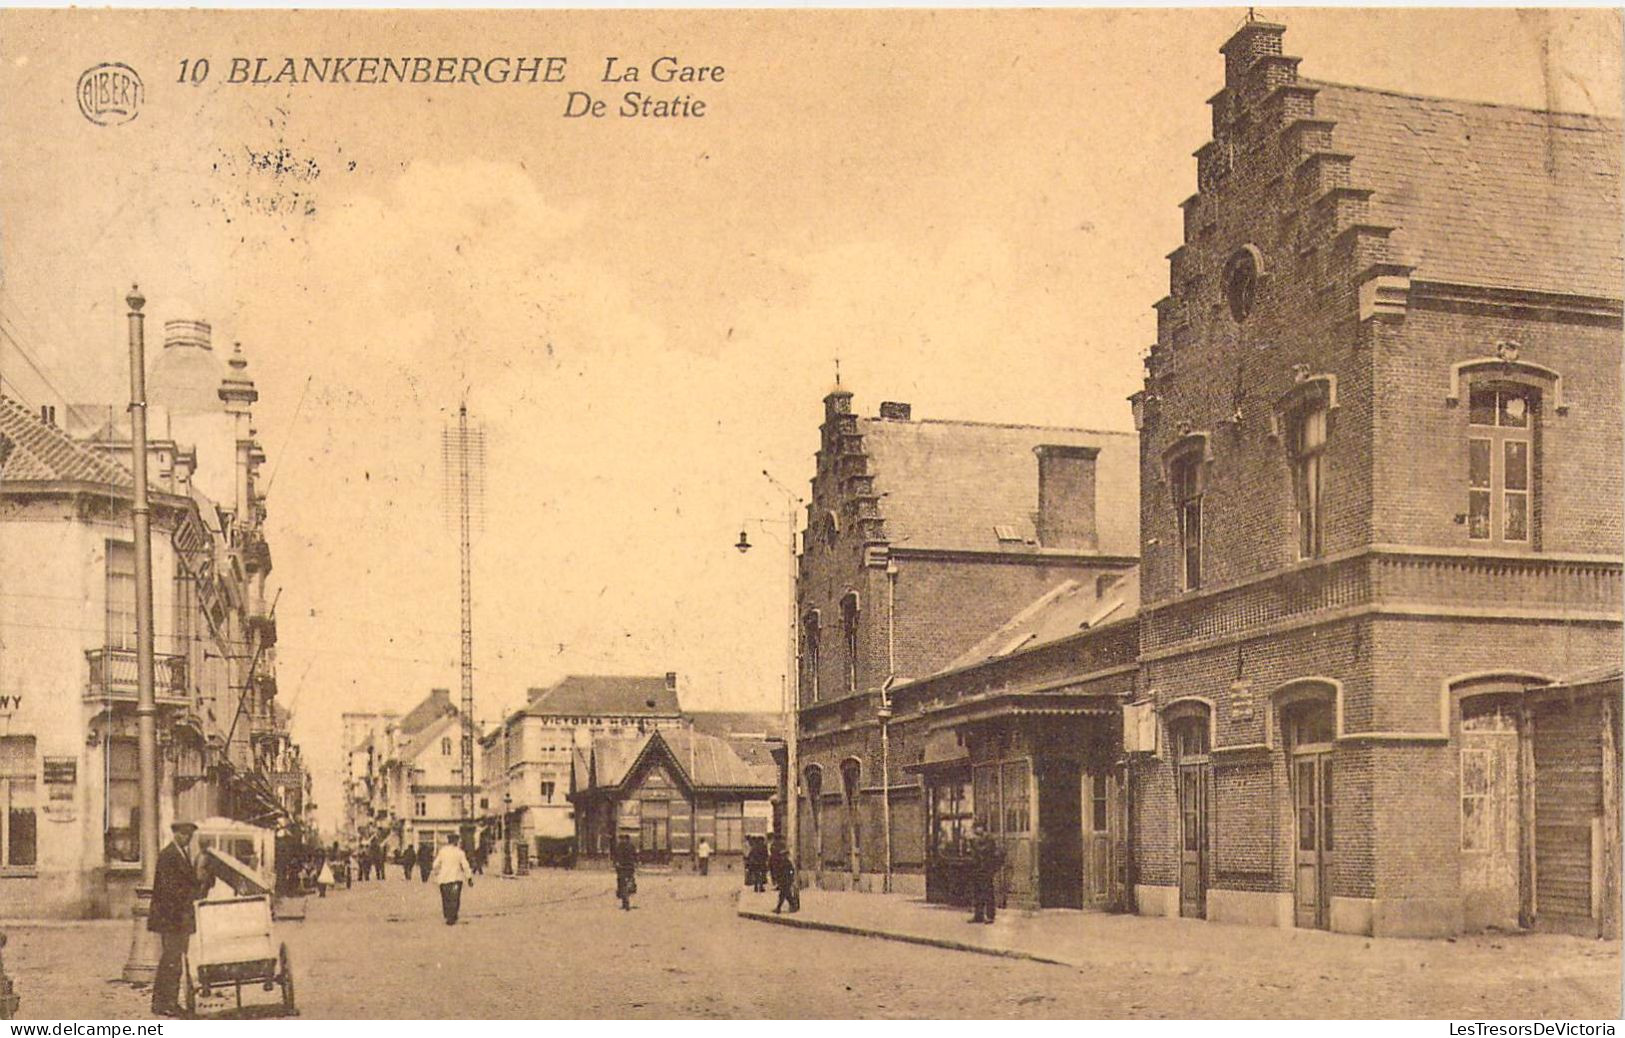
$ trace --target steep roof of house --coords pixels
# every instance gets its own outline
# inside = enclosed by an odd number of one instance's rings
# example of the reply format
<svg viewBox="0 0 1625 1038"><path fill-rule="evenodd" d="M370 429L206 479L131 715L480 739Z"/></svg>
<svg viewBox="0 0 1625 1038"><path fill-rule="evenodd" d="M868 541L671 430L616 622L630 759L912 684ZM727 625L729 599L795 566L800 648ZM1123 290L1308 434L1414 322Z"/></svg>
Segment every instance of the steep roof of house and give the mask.
<svg viewBox="0 0 1625 1038"><path fill-rule="evenodd" d="M657 739L664 743L691 786L695 788L773 786L777 784L777 773L773 768L750 764L740 756L730 741L687 728L660 729L650 733L650 740Z"/></svg>
<svg viewBox="0 0 1625 1038"><path fill-rule="evenodd" d="M1033 649L1086 630L1133 616L1139 609L1139 575L1137 567L1126 574L1097 598L1093 585L1068 579L1037 599L1003 626L948 664L943 671L959 670L990 660Z"/></svg>
<svg viewBox="0 0 1625 1038"><path fill-rule="evenodd" d="M441 717L457 713L457 708L451 703L449 689L435 689L404 715L396 724L397 730L404 735L409 736L413 735Z"/></svg>
<svg viewBox="0 0 1625 1038"><path fill-rule="evenodd" d="M95 483L119 487L133 487L133 477L123 467L75 442L62 430L42 422L38 416L13 399L0 395L0 481L51 482L55 481Z"/></svg>
<svg viewBox="0 0 1625 1038"><path fill-rule="evenodd" d="M1625 272L1620 246L1621 122L1593 116L1415 96L1315 81L1303 81L1317 88L1316 115L1334 121L1333 146L1354 156L1350 184L1375 191L1371 201L1373 222L1398 225L1391 242L1398 260L1415 265L1415 278L1497 288L1513 288L1619 299Z"/></svg>
<svg viewBox="0 0 1625 1038"><path fill-rule="evenodd" d="M1035 517L1038 507L1038 445L1100 447L1096 465L1096 509L1099 552L1110 555L1138 555L1138 454L1135 434L1040 426L951 421L860 418L859 422L890 542L900 547L998 551L1038 551ZM997 527L1009 527L1016 539L1001 540Z"/></svg>
<svg viewBox="0 0 1625 1038"><path fill-rule="evenodd" d="M591 751L597 768L594 788L617 787L627 780L634 766L648 754L662 754L679 770L681 780L694 789L755 787L771 788L777 785L777 770L771 763L754 764L741 757L731 741L685 728L666 728L651 731L638 738L608 736L594 738Z"/></svg>
<svg viewBox="0 0 1625 1038"><path fill-rule="evenodd" d="M623 716L646 715L678 715L680 708L676 690L667 688L665 676L596 676L570 675L547 689L532 689L526 712L532 716L585 715Z"/></svg>
<svg viewBox="0 0 1625 1038"><path fill-rule="evenodd" d="M594 739L592 745L592 758L595 765L595 786L599 788L620 785L650 737L646 735L638 738L628 737L601 736Z"/></svg>

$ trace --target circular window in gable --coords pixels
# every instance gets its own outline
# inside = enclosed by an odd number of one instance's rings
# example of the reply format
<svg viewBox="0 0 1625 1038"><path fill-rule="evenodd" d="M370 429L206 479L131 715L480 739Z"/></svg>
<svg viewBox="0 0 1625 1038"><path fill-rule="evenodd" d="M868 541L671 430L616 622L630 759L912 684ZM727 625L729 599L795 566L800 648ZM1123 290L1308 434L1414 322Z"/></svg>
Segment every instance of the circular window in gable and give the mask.
<svg viewBox="0 0 1625 1038"><path fill-rule="evenodd" d="M1247 245L1237 251L1227 263L1224 281L1225 294L1233 318L1238 322L1245 320L1253 311L1256 304L1259 285L1263 275L1262 255L1255 246Z"/></svg>

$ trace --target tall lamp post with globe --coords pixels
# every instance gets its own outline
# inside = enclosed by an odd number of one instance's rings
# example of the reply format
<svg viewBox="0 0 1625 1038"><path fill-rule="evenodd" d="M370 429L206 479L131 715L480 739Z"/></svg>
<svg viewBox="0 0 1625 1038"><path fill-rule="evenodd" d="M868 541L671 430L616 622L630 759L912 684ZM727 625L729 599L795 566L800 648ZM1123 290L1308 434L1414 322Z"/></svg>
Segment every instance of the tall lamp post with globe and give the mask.
<svg viewBox="0 0 1625 1038"><path fill-rule="evenodd" d="M783 807L785 833L792 862L799 862L799 779L797 749L797 736L799 697L797 655L797 604L796 593L797 571L796 535L797 513L805 502L764 469L761 474L786 498L785 514L782 520L787 562L787 605L785 674L783 688L783 701L786 756L786 803ZM770 529L779 525L780 519L745 519L735 547L742 555L752 548L743 525L754 522Z"/></svg>

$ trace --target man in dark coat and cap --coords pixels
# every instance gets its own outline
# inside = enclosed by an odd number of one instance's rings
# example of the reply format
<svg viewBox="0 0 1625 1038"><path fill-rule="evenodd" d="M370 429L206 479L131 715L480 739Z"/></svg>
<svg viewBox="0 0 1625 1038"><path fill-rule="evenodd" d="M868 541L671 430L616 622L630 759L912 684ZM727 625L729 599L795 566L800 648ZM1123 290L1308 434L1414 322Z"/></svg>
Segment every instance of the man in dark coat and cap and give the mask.
<svg viewBox="0 0 1625 1038"><path fill-rule="evenodd" d="M203 895L208 886L208 871L201 854L194 851L191 844L198 825L189 821L179 821L172 824L173 840L159 852L155 866L155 874L147 928L161 937L161 951L152 993L152 1011L159 1016L179 1016L185 1013L178 1000L182 963L190 937L196 928L195 900Z"/></svg>

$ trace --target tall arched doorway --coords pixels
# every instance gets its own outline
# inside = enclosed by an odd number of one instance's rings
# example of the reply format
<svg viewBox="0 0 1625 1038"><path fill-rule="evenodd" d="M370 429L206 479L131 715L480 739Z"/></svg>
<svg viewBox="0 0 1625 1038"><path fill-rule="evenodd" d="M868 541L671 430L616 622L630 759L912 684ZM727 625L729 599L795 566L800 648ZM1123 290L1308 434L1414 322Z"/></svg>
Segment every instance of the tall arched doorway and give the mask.
<svg viewBox="0 0 1625 1038"><path fill-rule="evenodd" d="M1181 916L1205 918L1208 845L1208 809L1211 786L1210 734L1211 728L1211 710L1204 702L1173 703L1168 710L1168 732L1175 772L1180 854L1179 880Z"/></svg>
<svg viewBox="0 0 1625 1038"><path fill-rule="evenodd" d="M1335 702L1329 689L1326 694L1299 699L1281 707L1281 724L1287 751L1289 782L1294 810L1294 895L1296 924L1300 927L1326 929L1330 926L1330 876L1335 847L1333 824L1333 748L1336 726Z"/></svg>

